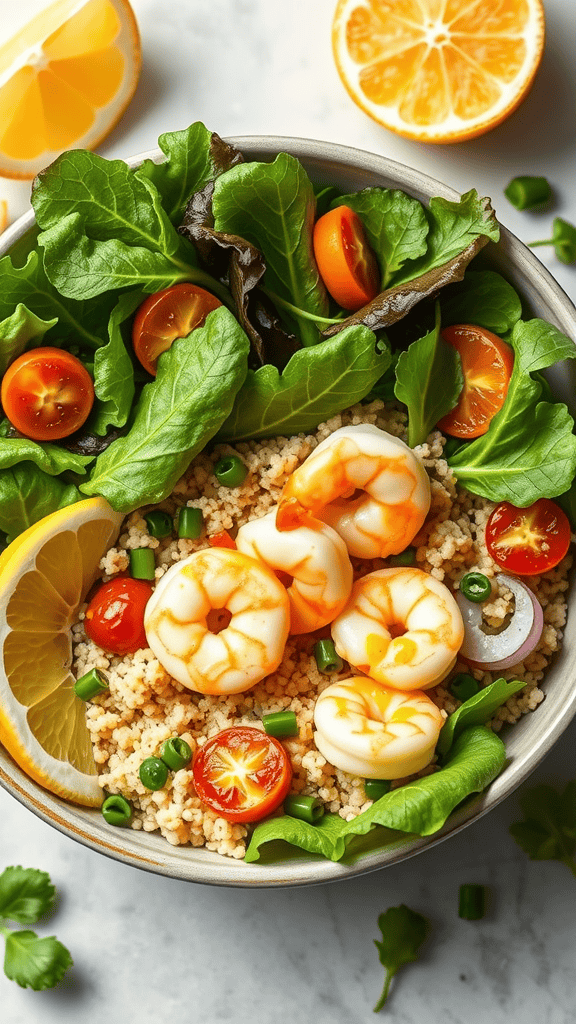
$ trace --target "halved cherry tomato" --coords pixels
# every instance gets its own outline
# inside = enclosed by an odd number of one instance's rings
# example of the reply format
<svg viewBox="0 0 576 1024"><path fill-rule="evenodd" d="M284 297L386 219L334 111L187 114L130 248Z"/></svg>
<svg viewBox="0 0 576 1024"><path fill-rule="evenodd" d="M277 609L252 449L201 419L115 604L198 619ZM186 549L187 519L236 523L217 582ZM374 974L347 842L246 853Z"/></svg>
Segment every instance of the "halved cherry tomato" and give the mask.
<svg viewBox="0 0 576 1024"><path fill-rule="evenodd" d="M227 531L223 530L216 534L214 534L208 537L208 544L213 547L228 548L234 551L237 547L236 543Z"/></svg>
<svg viewBox="0 0 576 1024"><path fill-rule="evenodd" d="M225 820L239 822L249 822L259 820L272 812L283 802L289 791L292 775L290 760L282 744L276 739L257 729L244 726L237 726L225 730L210 739L199 749L193 764L193 776L195 789L200 799Z"/></svg>
<svg viewBox="0 0 576 1024"><path fill-rule="evenodd" d="M81 362L69 352L53 347L39 347L24 353L11 363L2 379L1 400L5 414L16 429L31 439L42 441L56 440L73 434L87 419L94 401L94 388L92 378Z"/></svg>
<svg viewBox="0 0 576 1024"><path fill-rule="evenodd" d="M134 351L141 364L151 375L155 376L157 360L160 354L170 348L176 338L188 336L193 329L202 326L209 313L223 304L216 297L204 289L193 284L186 282L172 286L152 295L144 301L137 311L132 330L132 339Z"/></svg>
<svg viewBox="0 0 576 1024"><path fill-rule="evenodd" d="M486 544L491 557L506 570L518 575L533 575L543 573L556 566L566 554L570 543L571 528L568 518L559 506L549 499L542 498L526 509L518 508L507 502L499 503L489 517L486 528Z"/></svg>
<svg viewBox="0 0 576 1024"><path fill-rule="evenodd" d="M451 436L468 439L480 436L487 432L492 418L501 408L505 400L513 367L513 353L511 348L495 334L478 326L463 324L446 327L441 333L442 338L460 353L464 378L464 383L457 405L439 421L438 427Z"/></svg>
<svg viewBox="0 0 576 1024"><path fill-rule="evenodd" d="M153 590L151 583L129 577L117 577L101 585L90 600L85 617L84 626L87 634L92 641L110 653L121 655L132 653L148 646L143 622L145 608Z"/></svg>
<svg viewBox="0 0 576 1024"><path fill-rule="evenodd" d="M313 238L314 253L321 277L329 293L343 309L355 311L370 302L380 292L380 273L376 257L368 242L363 224L357 214L348 206L339 206L320 217L315 224Z"/></svg>

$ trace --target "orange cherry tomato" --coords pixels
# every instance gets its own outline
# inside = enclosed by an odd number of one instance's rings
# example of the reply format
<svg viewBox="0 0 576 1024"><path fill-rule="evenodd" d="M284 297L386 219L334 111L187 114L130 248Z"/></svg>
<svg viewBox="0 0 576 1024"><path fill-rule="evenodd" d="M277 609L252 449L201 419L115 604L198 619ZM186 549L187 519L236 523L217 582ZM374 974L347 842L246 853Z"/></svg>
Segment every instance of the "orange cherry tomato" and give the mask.
<svg viewBox="0 0 576 1024"><path fill-rule="evenodd" d="M132 339L134 351L141 364L152 376L156 376L156 366L159 355L170 348L176 338L188 336L193 329L202 326L209 313L223 304L216 297L204 289L193 284L186 282L172 286L150 296L139 307L132 327Z"/></svg>
<svg viewBox="0 0 576 1024"><path fill-rule="evenodd" d="M81 362L69 352L53 347L39 347L24 353L11 363L3 377L1 389L1 400L4 411L11 424L20 432L33 440L49 441L67 437L81 427L90 413L94 400L94 388L92 378Z"/></svg>
<svg viewBox="0 0 576 1024"><path fill-rule="evenodd" d="M475 438L486 433L493 417L501 408L505 400L513 367L513 351L502 339L486 329L472 325L465 324L446 327L441 333L442 338L459 352L464 376L464 383L457 405L438 422L438 427L444 432L452 436L465 439Z"/></svg>
<svg viewBox="0 0 576 1024"><path fill-rule="evenodd" d="M227 531L225 530L208 537L208 543L213 547L227 548L235 550L237 547L236 543Z"/></svg>
<svg viewBox="0 0 576 1024"><path fill-rule="evenodd" d="M376 257L367 239L363 224L357 214L347 206L339 206L320 217L315 224L313 238L314 253L321 277L329 293L342 308L353 311L358 310L372 300L380 292L380 273Z"/></svg>
<svg viewBox="0 0 576 1024"><path fill-rule="evenodd" d="M292 775L292 768L286 751L278 740L255 728L243 726L237 726L225 730L208 740L199 750L194 760L192 769L195 789L200 799L225 820L239 822L250 822L260 820L272 812L283 802L289 791Z"/></svg>
<svg viewBox="0 0 576 1024"><path fill-rule="evenodd" d="M542 498L527 508L518 508L507 502L499 503L489 517L486 528L486 544L491 557L503 568L517 575L533 575L543 573L557 566L566 554L570 543L571 531L569 520L560 507L550 499Z"/></svg>
<svg viewBox="0 0 576 1024"><path fill-rule="evenodd" d="M148 647L144 626L144 610L153 591L151 582L128 577L116 577L98 588L89 603L85 614L84 627L89 638L100 647L113 654L123 655Z"/></svg>

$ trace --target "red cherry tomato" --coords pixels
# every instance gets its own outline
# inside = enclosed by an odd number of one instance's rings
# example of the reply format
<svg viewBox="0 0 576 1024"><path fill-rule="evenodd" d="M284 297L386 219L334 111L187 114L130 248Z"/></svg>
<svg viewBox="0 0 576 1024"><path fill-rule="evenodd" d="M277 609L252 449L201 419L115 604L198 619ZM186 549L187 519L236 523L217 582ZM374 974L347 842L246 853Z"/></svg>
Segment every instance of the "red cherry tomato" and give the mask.
<svg viewBox="0 0 576 1024"><path fill-rule="evenodd" d="M237 548L236 543L227 531L224 530L208 537L208 543L213 547L227 548L233 550Z"/></svg>
<svg viewBox="0 0 576 1024"><path fill-rule="evenodd" d="M41 441L57 440L73 433L86 421L94 401L94 388L92 378L81 362L69 352L53 347L39 347L24 353L11 363L3 377L1 389L1 401L6 415L14 427L29 438Z"/></svg>
<svg viewBox="0 0 576 1024"><path fill-rule="evenodd" d="M356 213L347 206L339 206L320 217L315 225L313 239L314 253L321 277L329 293L343 309L355 311L370 302L380 292L380 274L376 257L368 242L362 222Z"/></svg>
<svg viewBox="0 0 576 1024"><path fill-rule="evenodd" d="M441 337L457 351L461 358L464 382L457 405L439 421L438 425L441 430L452 436L467 439L478 437L486 433L493 417L501 408L505 400L513 367L513 353L511 348L495 334L478 326L465 324L450 326L441 331Z"/></svg>
<svg viewBox="0 0 576 1024"><path fill-rule="evenodd" d="M176 338L188 336L193 329L202 326L209 313L223 304L208 291L193 284L185 282L170 287L152 295L144 301L137 311L132 330L132 339L134 351L142 366L152 375L156 376L156 366L159 355L170 348Z"/></svg>
<svg viewBox="0 0 576 1024"><path fill-rule="evenodd" d="M489 517L486 528L486 544L491 557L503 568L517 575L533 575L543 573L557 566L567 552L570 542L571 529L568 518L559 506L549 499L542 498L526 509L518 508L507 502L498 504Z"/></svg>
<svg viewBox="0 0 576 1024"><path fill-rule="evenodd" d="M121 655L132 653L148 646L143 622L145 608L153 589L151 583L129 577L117 577L100 586L90 601L86 612L84 625L86 633L92 641L110 653Z"/></svg>
<svg viewBox="0 0 576 1024"><path fill-rule="evenodd" d="M210 739L199 749L193 764L193 776L195 789L200 799L225 820L239 822L248 822L260 820L278 807L288 794L292 776L292 770L289 758L283 746L278 740L255 728L239 726L226 729Z"/></svg>

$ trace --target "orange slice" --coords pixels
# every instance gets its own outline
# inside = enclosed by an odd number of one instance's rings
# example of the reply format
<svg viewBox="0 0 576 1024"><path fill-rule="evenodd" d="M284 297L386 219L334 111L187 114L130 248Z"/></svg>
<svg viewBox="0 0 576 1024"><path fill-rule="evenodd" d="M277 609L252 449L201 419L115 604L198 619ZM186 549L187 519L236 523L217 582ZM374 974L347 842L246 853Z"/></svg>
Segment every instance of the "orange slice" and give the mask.
<svg viewBox="0 0 576 1024"><path fill-rule="evenodd" d="M139 33L129 0L56 0L0 48L0 175L16 178L31 178L65 149L75 147L94 149L118 121L134 93L140 72L141 56Z"/></svg>
<svg viewBox="0 0 576 1024"><path fill-rule="evenodd" d="M515 110L530 89L541 59L544 43L544 15L541 0L339 0L334 18L332 36L334 56L341 79L353 100L378 123L401 135L420 141L443 143L460 141L478 136L499 124Z"/></svg>
<svg viewBox="0 0 576 1024"><path fill-rule="evenodd" d="M0 742L28 775L51 792L82 805L99 806L102 801L102 789L98 785L90 738L85 720L85 704L73 693L75 680L71 672L72 652L70 628L77 619L79 607L95 578L101 557L117 537L123 517L114 511L103 498L92 498L64 508L39 521L18 537L0 556Z"/></svg>

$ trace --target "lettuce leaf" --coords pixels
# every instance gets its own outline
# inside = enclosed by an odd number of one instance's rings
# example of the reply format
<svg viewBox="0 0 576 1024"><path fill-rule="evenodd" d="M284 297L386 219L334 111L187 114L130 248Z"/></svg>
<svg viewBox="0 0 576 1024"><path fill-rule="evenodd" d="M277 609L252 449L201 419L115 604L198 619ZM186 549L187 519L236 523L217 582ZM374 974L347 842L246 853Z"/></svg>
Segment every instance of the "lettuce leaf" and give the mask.
<svg viewBox="0 0 576 1024"><path fill-rule="evenodd" d="M30 347L36 347L29 344L33 341L40 345L46 332L58 322L57 318L46 320L40 318L22 303L18 303L14 312L0 323L0 375L4 374L10 363Z"/></svg>
<svg viewBox="0 0 576 1024"><path fill-rule="evenodd" d="M9 420L5 419L0 422L0 469L8 468L14 466L20 462L32 462L47 474L52 475L57 475L65 471L71 471L84 475L86 471L86 465L92 461L92 457L73 453L55 443L40 443L24 437L12 437L6 436L11 428Z"/></svg>
<svg viewBox="0 0 576 1024"><path fill-rule="evenodd" d="M443 326L466 323L482 326L500 336L508 333L522 316L521 300L513 287L499 273L489 270L467 270L463 281L448 287L442 294L442 320Z"/></svg>
<svg viewBox="0 0 576 1024"><path fill-rule="evenodd" d="M9 542L40 519L58 509L81 500L82 496L74 484L64 482L60 477L48 475L31 462L21 462L10 468L0 470L0 529L6 533Z"/></svg>
<svg viewBox="0 0 576 1024"><path fill-rule="evenodd" d="M503 678L499 678L460 705L448 718L441 730L436 749L437 754L441 757L445 756L456 738L464 729L474 725L483 724L491 718L495 711L511 697L525 687L526 681L513 680L508 682Z"/></svg>
<svg viewBox="0 0 576 1024"><path fill-rule="evenodd" d="M97 350L94 357L94 385L96 402L87 425L90 431L101 435L105 434L109 426L121 427L125 425L129 416L135 392L134 375L134 367L122 335L122 325L134 312L143 299L143 292L137 291L122 295L111 314L108 327L109 339L108 344Z"/></svg>

